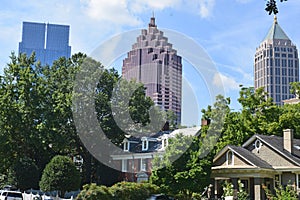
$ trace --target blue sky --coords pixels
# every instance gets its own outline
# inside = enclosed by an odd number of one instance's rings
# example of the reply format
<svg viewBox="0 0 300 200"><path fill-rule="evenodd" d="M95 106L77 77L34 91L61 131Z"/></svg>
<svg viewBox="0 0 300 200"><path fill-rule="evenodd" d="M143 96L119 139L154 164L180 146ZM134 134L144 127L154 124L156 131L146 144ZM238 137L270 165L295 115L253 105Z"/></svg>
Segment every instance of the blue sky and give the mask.
<svg viewBox="0 0 300 200"><path fill-rule="evenodd" d="M225 90L225 95L232 98L232 109L240 109L236 100L238 97L239 85L253 86L253 61L255 50L266 34L273 22L273 16L268 15L264 10L266 1L262 0L155 0L148 1L140 0L34 0L27 1L19 0L2 0L0 11L0 73L3 74L3 69L9 61L10 51L18 52L18 44L21 40L22 21L30 21L70 25L70 42L73 54L80 51L89 55L104 42L114 36L130 30L146 28L154 10L158 28L171 30L182 34L191 39L205 50L214 64L223 82L214 80L209 83L204 81L193 72L193 68L183 56L184 64L185 88L183 98L183 124L190 125L199 124L199 116L200 110L213 102L214 98L209 96L208 84L216 86L223 85ZM286 33L299 48L300 42L300 0L289 0L283 3L278 2L279 9L278 22ZM122 54L112 65L118 69L122 59ZM176 43L170 41L176 50Z"/></svg>

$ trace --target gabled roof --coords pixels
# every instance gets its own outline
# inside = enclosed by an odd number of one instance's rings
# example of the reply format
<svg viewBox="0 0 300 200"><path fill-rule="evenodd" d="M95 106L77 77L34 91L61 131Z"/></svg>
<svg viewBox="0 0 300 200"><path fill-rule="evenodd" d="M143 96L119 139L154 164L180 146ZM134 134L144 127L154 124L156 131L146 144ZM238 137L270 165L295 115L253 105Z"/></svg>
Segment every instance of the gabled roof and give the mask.
<svg viewBox="0 0 300 200"><path fill-rule="evenodd" d="M299 166L300 166L300 151L294 146L300 146L300 140L298 139L293 139L293 143L294 153L292 154L283 148L283 138L278 136L270 135L272 136L266 135L253 135L250 139L243 144L243 148L247 146L253 142L257 139L259 139L264 143L274 150L279 154L286 158L288 160Z"/></svg>
<svg viewBox="0 0 300 200"><path fill-rule="evenodd" d="M166 131L161 131L144 136L143 135L135 136L127 135L123 142L125 141L130 143L130 147L129 152L136 153L144 153L161 151L162 149L162 137L171 138L176 137L176 135L181 134L184 136L197 136L198 133L199 135L200 127L193 127L191 128L186 128L178 129L171 131L172 130ZM149 142L148 145L149 145L147 150L142 150L142 140L145 139ZM123 147L122 145L121 148Z"/></svg>
<svg viewBox="0 0 300 200"><path fill-rule="evenodd" d="M272 166L265 161L253 154L253 153L242 147L235 146L231 146L231 148L233 151L234 152L244 159L250 163L254 166L261 168L272 168Z"/></svg>
<svg viewBox="0 0 300 200"><path fill-rule="evenodd" d="M268 34L266 36L263 41L268 40L279 39L290 40L289 38L280 26L277 21L277 17L275 15L273 24L269 30Z"/></svg>
<svg viewBox="0 0 300 200"><path fill-rule="evenodd" d="M259 168L272 169L272 166L265 161L253 154L253 153L242 147L230 145L228 145L222 149L215 157L213 161L214 162L217 160L229 150L230 150L236 155L247 163L253 167Z"/></svg>

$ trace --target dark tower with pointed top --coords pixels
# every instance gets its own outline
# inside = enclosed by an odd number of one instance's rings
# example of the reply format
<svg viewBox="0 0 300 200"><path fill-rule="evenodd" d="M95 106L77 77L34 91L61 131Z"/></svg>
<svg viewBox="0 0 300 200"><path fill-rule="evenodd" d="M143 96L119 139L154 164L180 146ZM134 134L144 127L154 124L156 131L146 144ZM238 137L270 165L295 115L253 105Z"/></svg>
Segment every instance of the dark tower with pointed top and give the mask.
<svg viewBox="0 0 300 200"><path fill-rule="evenodd" d="M265 90L277 105L281 105L283 104L282 100L293 98L293 94L290 93L290 83L299 81L299 65L298 52L296 47L289 38L283 30L279 25L275 15L273 24L270 29L266 36L259 46L256 50L254 65L254 73L255 89L262 87L264 87Z"/></svg>
<svg viewBox="0 0 300 200"><path fill-rule="evenodd" d="M128 80L135 79L135 80L144 84L146 88L146 95L152 98L155 104L159 106L164 110L172 110L177 116L177 124L180 124L181 120L182 71L182 61L181 57L177 55L177 51L173 49L172 44L168 43L168 38L164 36L163 32L157 29L154 16L150 20L147 31L146 29L141 30L141 34L137 38L137 42L132 46L132 50L128 52L127 57L123 60L122 77Z"/></svg>

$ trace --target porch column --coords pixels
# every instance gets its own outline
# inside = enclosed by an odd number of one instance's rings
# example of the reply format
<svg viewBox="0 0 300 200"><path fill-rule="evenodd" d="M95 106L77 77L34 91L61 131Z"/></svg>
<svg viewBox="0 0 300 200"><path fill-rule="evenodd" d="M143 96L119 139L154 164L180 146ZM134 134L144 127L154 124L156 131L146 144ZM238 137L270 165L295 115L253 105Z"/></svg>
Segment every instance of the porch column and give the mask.
<svg viewBox="0 0 300 200"><path fill-rule="evenodd" d="M218 197L218 188L219 190L218 186L218 182L215 178L214 181L214 198L217 199Z"/></svg>
<svg viewBox="0 0 300 200"><path fill-rule="evenodd" d="M238 178L233 178L231 179L233 186L233 199L236 200L238 199L238 195L237 197L238 191Z"/></svg>
<svg viewBox="0 0 300 200"><path fill-rule="evenodd" d="M262 198L261 193L261 178L254 178L254 200L260 200L262 199L261 196Z"/></svg>

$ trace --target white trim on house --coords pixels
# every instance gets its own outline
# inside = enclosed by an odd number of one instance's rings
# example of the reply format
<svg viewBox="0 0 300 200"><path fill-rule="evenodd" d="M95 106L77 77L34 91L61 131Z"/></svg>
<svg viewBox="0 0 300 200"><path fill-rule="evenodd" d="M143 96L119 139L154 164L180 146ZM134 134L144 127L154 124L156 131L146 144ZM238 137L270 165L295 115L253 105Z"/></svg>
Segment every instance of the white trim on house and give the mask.
<svg viewBox="0 0 300 200"><path fill-rule="evenodd" d="M234 152L230 149L229 149L226 154L226 164L229 166L233 166L234 164ZM228 154L232 153L231 154L231 155Z"/></svg>
<svg viewBox="0 0 300 200"><path fill-rule="evenodd" d="M142 137L141 139L142 145L142 151L147 151L149 147L149 142L147 138L146 137Z"/></svg>
<svg viewBox="0 0 300 200"><path fill-rule="evenodd" d="M128 172L128 160L126 159L122 159L122 167L121 165L122 169L122 172Z"/></svg>
<svg viewBox="0 0 300 200"><path fill-rule="evenodd" d="M161 157L162 156L164 152L153 152L149 153L128 153L120 155L111 155L112 159L114 160L131 159L149 158L153 159L156 155L157 156Z"/></svg>

